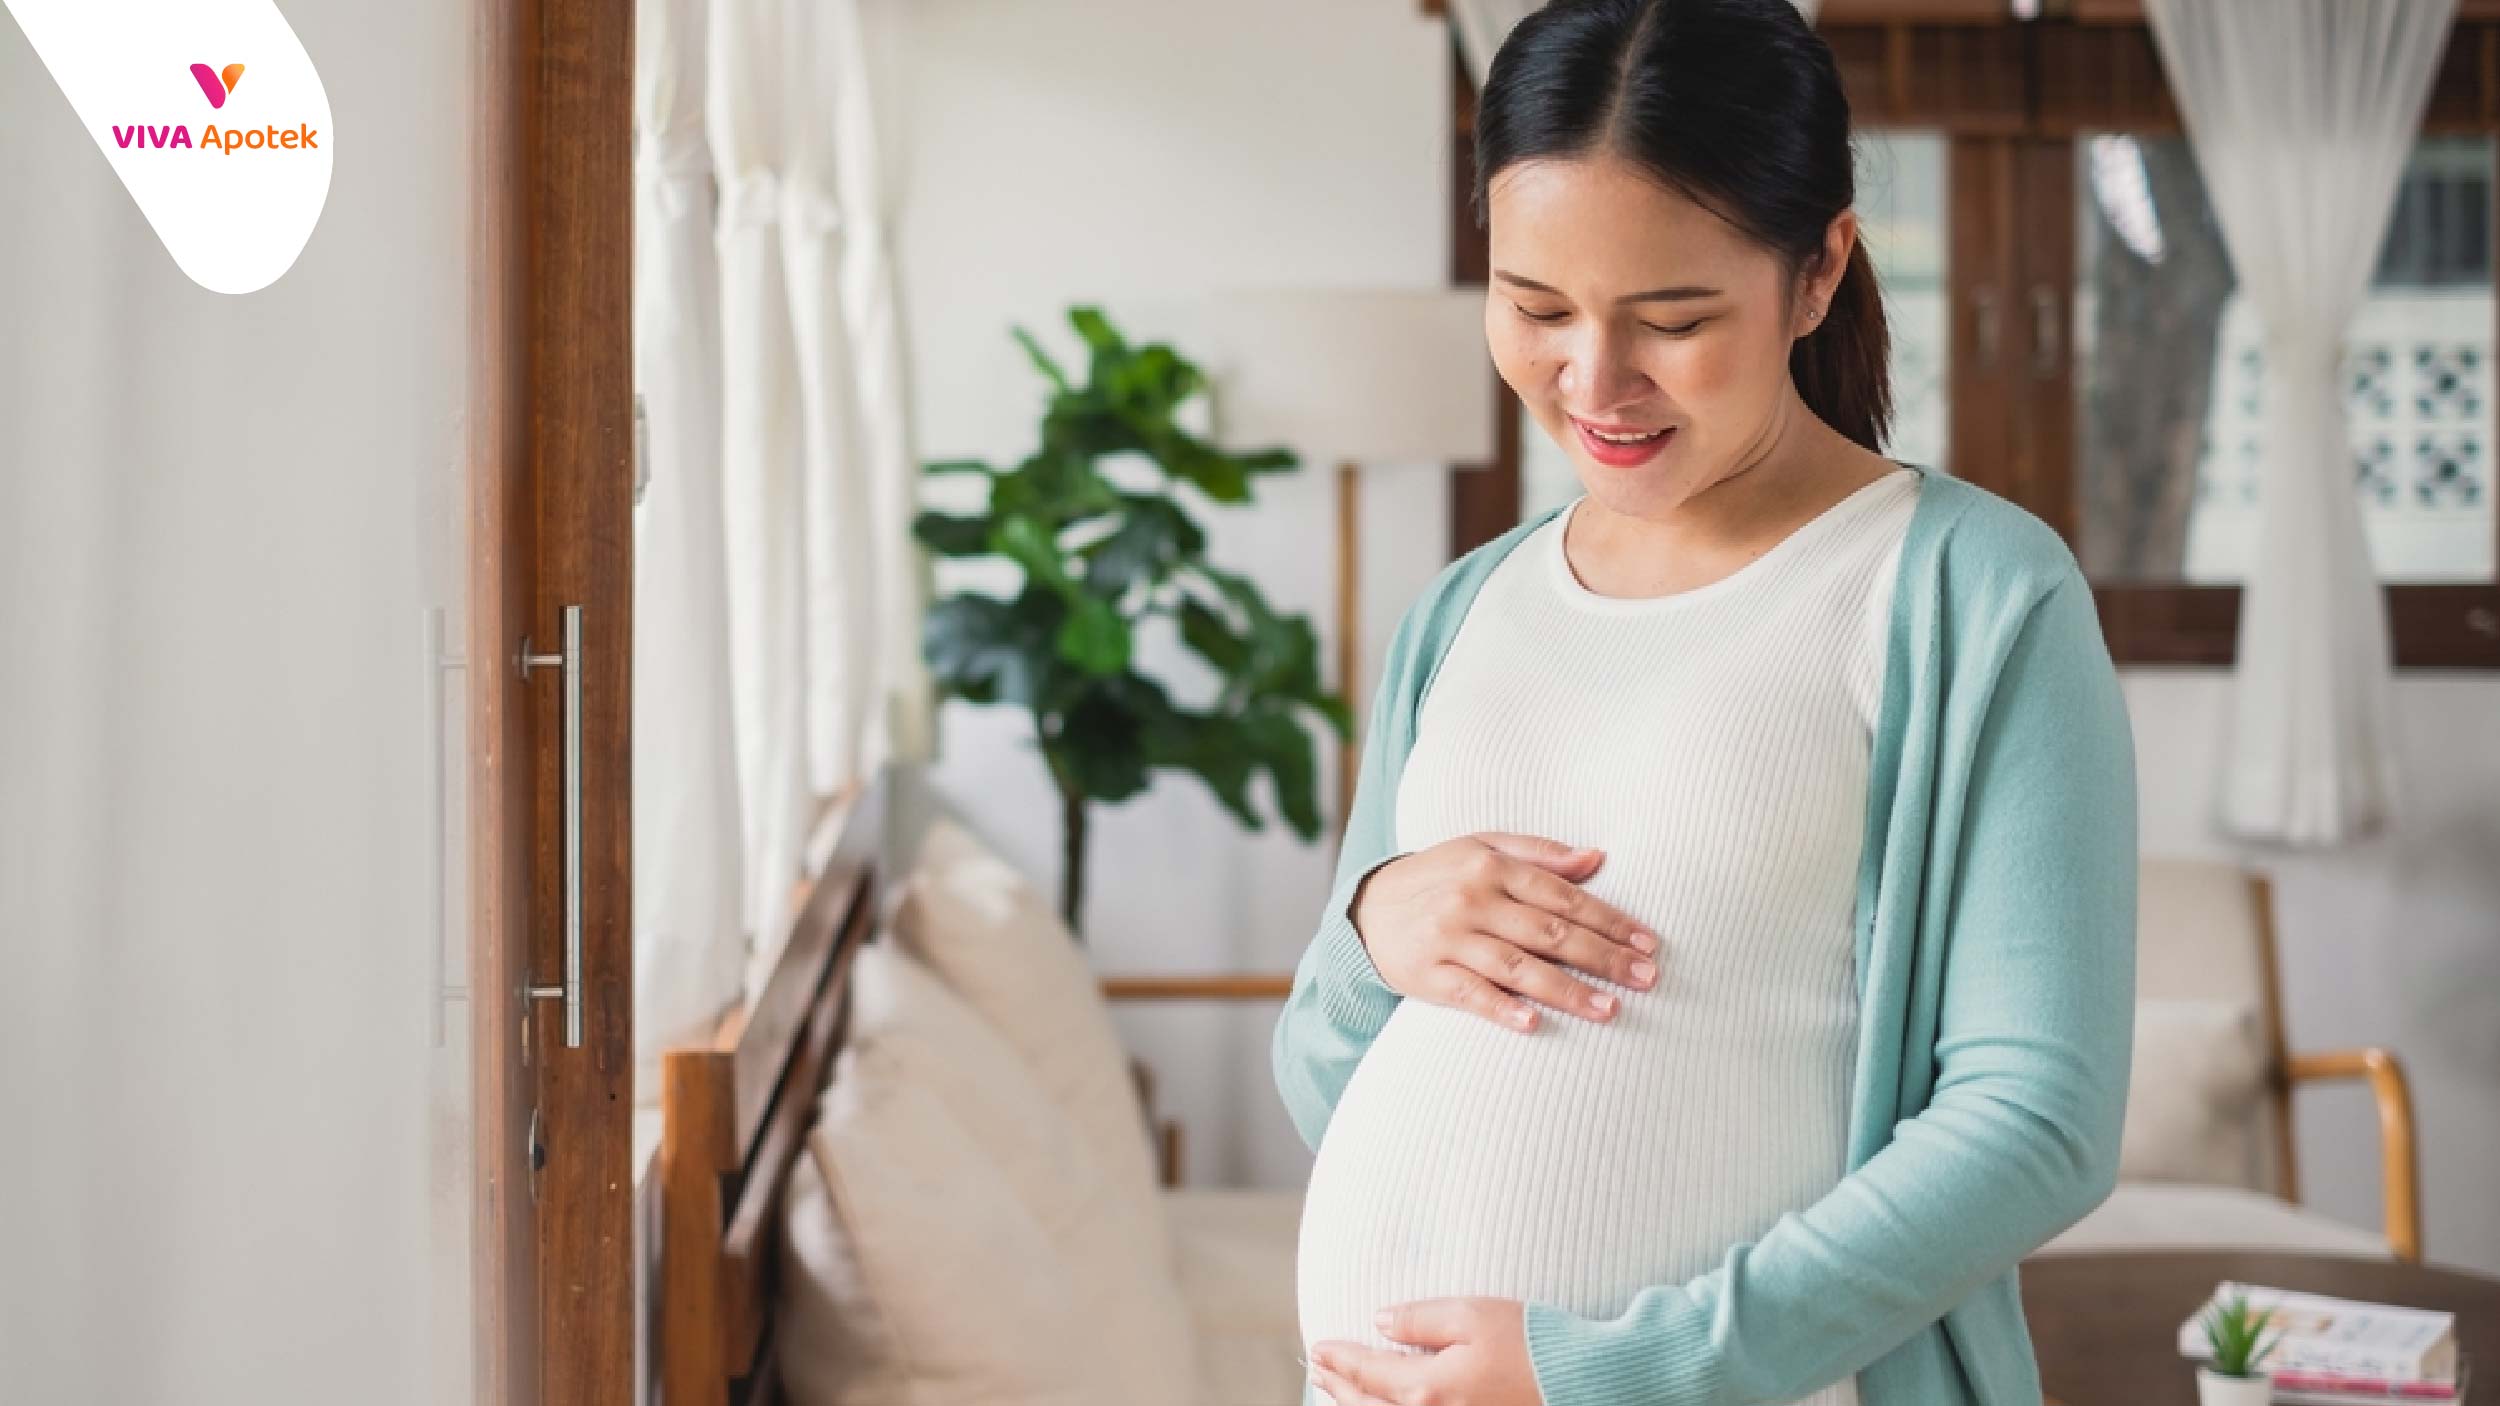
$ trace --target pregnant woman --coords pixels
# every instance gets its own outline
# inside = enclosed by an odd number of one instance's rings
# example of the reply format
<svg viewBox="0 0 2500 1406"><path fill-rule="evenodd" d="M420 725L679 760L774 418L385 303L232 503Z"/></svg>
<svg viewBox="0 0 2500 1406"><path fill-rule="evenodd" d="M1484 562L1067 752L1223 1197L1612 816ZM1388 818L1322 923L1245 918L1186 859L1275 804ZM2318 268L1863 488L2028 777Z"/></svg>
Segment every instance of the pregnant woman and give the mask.
<svg viewBox="0 0 2500 1406"><path fill-rule="evenodd" d="M1476 208L1491 243L1485 331L1500 374L1571 460L1585 492L1450 563L1404 615L1375 698L1336 881L1271 1046L1281 1096L1315 1158L1299 1233L1299 1308L1313 1401L1348 1406L1609 1406L1807 1402L1820 1406L2035 1406L2041 1395L2015 1276L2018 1260L2099 1203L2114 1181L2133 1030L2136 816L2133 735L2087 584L2061 537L2023 509L1962 480L1878 453L1888 416L1885 314L1854 215L1848 112L1829 51L1786 0L1560 0L1523 20L1499 51L1476 113Z"/></svg>

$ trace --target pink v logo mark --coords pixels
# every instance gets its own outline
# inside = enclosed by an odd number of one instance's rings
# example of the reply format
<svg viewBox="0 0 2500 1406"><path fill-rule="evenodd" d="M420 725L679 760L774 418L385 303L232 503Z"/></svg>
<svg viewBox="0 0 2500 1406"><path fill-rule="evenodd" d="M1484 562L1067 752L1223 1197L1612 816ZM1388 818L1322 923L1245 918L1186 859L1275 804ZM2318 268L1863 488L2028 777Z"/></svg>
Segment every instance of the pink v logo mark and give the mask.
<svg viewBox="0 0 2500 1406"><path fill-rule="evenodd" d="M228 64L221 73L204 64L193 63L190 70L214 108L221 108L239 82L245 66L238 63Z"/></svg>

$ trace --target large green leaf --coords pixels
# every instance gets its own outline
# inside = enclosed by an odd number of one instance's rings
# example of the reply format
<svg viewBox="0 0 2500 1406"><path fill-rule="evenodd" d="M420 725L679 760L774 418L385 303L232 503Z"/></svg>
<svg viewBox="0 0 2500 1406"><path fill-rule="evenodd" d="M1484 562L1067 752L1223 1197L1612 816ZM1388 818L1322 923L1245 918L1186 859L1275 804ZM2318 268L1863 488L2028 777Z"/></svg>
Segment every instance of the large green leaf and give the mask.
<svg viewBox="0 0 2500 1406"><path fill-rule="evenodd" d="M1057 390L1064 394L1070 389L1069 383L1061 370L1022 327L1014 327L1013 336L1023 347L1031 361L1052 383Z"/></svg>
<svg viewBox="0 0 2500 1406"><path fill-rule="evenodd" d="M1089 799L1111 802L1127 799L1145 788L1150 777L1143 735L1150 720L1140 712L1154 710L1157 696L1148 690L1108 686L1117 680L1090 687L1066 710L1053 748L1062 766Z"/></svg>
<svg viewBox="0 0 2500 1406"><path fill-rule="evenodd" d="M914 538L934 553L948 558L990 554L989 538L992 521L987 517L955 516L925 509L914 518L912 528Z"/></svg>
<svg viewBox="0 0 2500 1406"><path fill-rule="evenodd" d="M1233 718L1224 715L1188 714L1176 717L1172 726L1156 737L1150 755L1156 765L1188 771L1200 777L1217 799L1245 828L1255 832L1264 829L1264 821L1253 805L1248 788L1257 765L1257 756Z"/></svg>
<svg viewBox="0 0 2500 1406"><path fill-rule="evenodd" d="M1127 669L1132 648L1130 626L1112 602L1089 594L1080 596L1057 634L1057 649L1062 659L1087 674L1099 677L1118 673Z"/></svg>
<svg viewBox="0 0 2500 1406"><path fill-rule="evenodd" d="M1080 305L1069 309L1069 321L1092 352L1091 377L1098 386L1101 382L1106 365L1116 364L1126 353L1126 344L1097 307Z"/></svg>
<svg viewBox="0 0 2500 1406"><path fill-rule="evenodd" d="M1249 659L1249 648L1219 613L1193 596L1184 598L1178 610L1178 621L1183 641L1221 673L1229 677L1239 673Z"/></svg>
<svg viewBox="0 0 2500 1406"><path fill-rule="evenodd" d="M1057 665L1056 632L1065 612L1047 594L1028 591L1012 602L969 592L934 603L923 619L922 652L934 678L943 686L978 701L1009 701L1036 708L1044 703L1046 686Z"/></svg>
<svg viewBox="0 0 2500 1406"><path fill-rule="evenodd" d="M1122 510L1118 527L1080 551L1087 561L1086 580L1099 594L1122 599L1134 586L1160 584L1178 564L1204 550L1205 532L1175 503L1167 498L1123 493L1118 500Z"/></svg>
<svg viewBox="0 0 2500 1406"><path fill-rule="evenodd" d="M990 539L994 550L1008 556L1037 580L1064 594L1071 591L1073 584L1051 526L1030 516L1015 516L994 520Z"/></svg>
<svg viewBox="0 0 2500 1406"><path fill-rule="evenodd" d="M1261 704L1246 711L1240 725L1252 751L1271 776L1281 810L1292 829L1305 841L1315 836L1319 827L1314 748L1307 730L1278 706Z"/></svg>

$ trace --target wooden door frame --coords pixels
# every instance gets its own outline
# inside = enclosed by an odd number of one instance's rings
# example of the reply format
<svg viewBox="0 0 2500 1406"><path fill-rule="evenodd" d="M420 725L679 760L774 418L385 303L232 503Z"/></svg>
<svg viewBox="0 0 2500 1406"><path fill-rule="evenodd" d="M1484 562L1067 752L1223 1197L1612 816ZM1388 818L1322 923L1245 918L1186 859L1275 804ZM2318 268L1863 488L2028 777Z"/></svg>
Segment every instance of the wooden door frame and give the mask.
<svg viewBox="0 0 2500 1406"><path fill-rule="evenodd" d="M565 1406L633 1400L631 840L630 731L633 461L631 361L632 0L475 0L468 486L471 917L470 956L477 1184L473 1283L478 1401L499 1406ZM579 685L582 1045L567 1048L563 1001L527 997L526 991L563 982L567 922L565 701L569 685ZM578 680L560 669L520 669L520 654L559 651L565 607L583 607Z"/></svg>

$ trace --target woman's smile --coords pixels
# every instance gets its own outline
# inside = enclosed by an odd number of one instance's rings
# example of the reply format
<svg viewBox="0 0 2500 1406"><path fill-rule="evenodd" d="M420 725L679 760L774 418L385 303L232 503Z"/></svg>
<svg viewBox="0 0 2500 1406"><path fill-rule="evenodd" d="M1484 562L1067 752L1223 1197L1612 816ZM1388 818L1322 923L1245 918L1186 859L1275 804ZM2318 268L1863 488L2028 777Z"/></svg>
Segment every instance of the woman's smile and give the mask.
<svg viewBox="0 0 2500 1406"><path fill-rule="evenodd" d="M1612 436L1600 433L1587 422L1571 417L1580 441L1592 459L1603 465L1619 468L1637 467L1648 462L1664 449L1674 438L1675 428L1671 426L1651 432L1646 438L1632 439L1620 434Z"/></svg>

